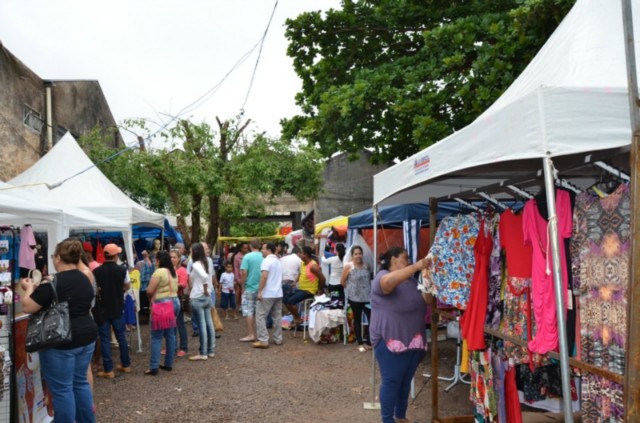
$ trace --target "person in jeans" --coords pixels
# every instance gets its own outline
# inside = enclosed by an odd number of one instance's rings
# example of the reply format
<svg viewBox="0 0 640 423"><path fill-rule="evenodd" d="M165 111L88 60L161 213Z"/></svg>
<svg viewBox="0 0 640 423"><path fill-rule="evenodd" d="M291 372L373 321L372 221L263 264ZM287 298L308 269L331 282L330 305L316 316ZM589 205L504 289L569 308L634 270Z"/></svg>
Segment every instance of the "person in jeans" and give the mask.
<svg viewBox="0 0 640 423"><path fill-rule="evenodd" d="M177 316L177 326L176 330L179 336L179 347L177 355L179 357L183 357L187 354L188 348L188 339L186 326L184 318L184 311L183 307L185 295L185 291L188 287L188 274L185 267L181 265L182 261L181 252L177 249L173 249L170 253L171 262L178 278L178 297L180 301L180 310Z"/></svg>
<svg viewBox="0 0 640 423"><path fill-rule="evenodd" d="M425 258L410 266L406 249L399 247L393 247L386 252L381 263L382 270L375 277L371 285L371 319L370 334L376 357L379 364L381 377L380 396L382 423L409 423L406 414L411 383L417 368L425 353L426 348L424 318L426 311L426 298L417 290L418 282L413 275L428 267L431 259Z"/></svg>
<svg viewBox="0 0 640 423"><path fill-rule="evenodd" d="M154 257L156 269L151 278L147 290L147 294L152 305L151 331L150 364L149 368L144 374L155 376L158 372L158 368L167 371L171 371L172 369L176 346L176 324L175 320L180 310L180 307L177 295L178 287L178 280L176 272L171 261L169 253L163 250L159 250ZM171 316L171 321L166 321L160 322L155 320L157 315L153 312L153 307L166 302L170 302L173 307L173 313ZM164 365L159 365L162 342L163 337L166 343L166 348L165 361Z"/></svg>
<svg viewBox="0 0 640 423"><path fill-rule="evenodd" d="M112 328L119 346L120 358L120 364L116 366L117 370L124 373L131 373L131 362L130 358L123 313L124 307L124 293L129 290L130 284L127 271L124 267L117 264L118 255L122 252L121 248L114 244L110 243L103 248L105 260L103 264L94 270L98 291L98 299L100 306L101 321L98 327L101 345L101 351L103 363L103 370L97 373L97 377L108 378L115 378L114 367L110 345L111 339L110 332Z"/></svg>
<svg viewBox="0 0 640 423"><path fill-rule="evenodd" d="M257 295L256 318L257 341L252 344L254 348L268 348L269 344L269 333L267 327L267 316L271 316L274 323L273 341L277 346L283 343L281 318L282 308L282 265L279 258L275 254L276 248L274 243L269 242L263 244L261 251L265 259L261 262L261 278L259 284Z"/></svg>
<svg viewBox="0 0 640 423"><path fill-rule="evenodd" d="M189 360L193 361L206 360L210 357L215 357L215 332L212 321L211 314L211 306L212 306L210 294L213 289L209 266L204 247L201 243L193 243L191 250L191 254L193 263L190 275L190 280L191 290L190 297L193 319L197 319L199 330L199 335L200 345L199 354L189 357Z"/></svg>
<svg viewBox="0 0 640 423"><path fill-rule="evenodd" d="M370 302L371 292L371 273L363 260L363 249L358 245L354 245L351 249L352 262L345 264L341 279L341 283L345 288L347 300L353 312L354 333L355 333L359 351L364 352L371 349L371 344L369 338L365 344L362 335L362 313L364 312L369 322L371 318L370 309L366 307Z"/></svg>
<svg viewBox="0 0 640 423"><path fill-rule="evenodd" d="M88 278L77 267L83 247L78 240L66 239L57 245L52 258L56 272L56 293L59 301L67 301L69 306L72 340L55 348L40 349L39 355L43 376L52 395L56 422L67 423L95 423L92 392L87 379L87 371L94 349L97 336L97 328L90 313L91 303L94 298L94 290ZM31 278L26 278L20 283L25 292L22 298L23 311L27 313L35 313L44 308L49 307L53 300L53 284L43 283L36 287Z"/></svg>

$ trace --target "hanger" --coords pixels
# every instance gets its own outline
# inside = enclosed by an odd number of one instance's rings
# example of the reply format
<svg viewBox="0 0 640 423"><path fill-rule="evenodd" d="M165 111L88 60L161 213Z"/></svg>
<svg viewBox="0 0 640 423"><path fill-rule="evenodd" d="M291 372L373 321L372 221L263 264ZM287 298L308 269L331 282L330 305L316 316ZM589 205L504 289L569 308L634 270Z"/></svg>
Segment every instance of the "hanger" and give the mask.
<svg viewBox="0 0 640 423"><path fill-rule="evenodd" d="M498 200L495 199L488 194L484 192L480 192L477 194L484 198L491 204L495 207L499 208L503 211L507 210L509 207L503 203Z"/></svg>
<svg viewBox="0 0 640 423"><path fill-rule="evenodd" d="M565 179L556 179L556 185L565 189L573 192L577 194L579 194L582 192L579 188L574 185L570 183Z"/></svg>

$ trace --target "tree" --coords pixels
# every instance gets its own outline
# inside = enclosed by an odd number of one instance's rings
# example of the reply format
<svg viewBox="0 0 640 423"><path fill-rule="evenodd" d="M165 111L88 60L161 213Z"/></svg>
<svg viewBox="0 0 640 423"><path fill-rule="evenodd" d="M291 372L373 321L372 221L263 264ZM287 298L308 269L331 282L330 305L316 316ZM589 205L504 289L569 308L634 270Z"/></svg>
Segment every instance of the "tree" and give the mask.
<svg viewBox="0 0 640 423"><path fill-rule="evenodd" d="M293 58L295 71L302 80L302 90L295 96L303 114L282 120L283 136L289 139L304 138L327 156L339 151L355 155L364 148L375 152L371 159L376 163L388 163L397 158L403 159L469 124L498 98L530 61L576 0L342 0L342 10L330 10L324 15L319 12L308 12L286 22L286 35L289 41L288 55Z"/></svg>
<svg viewBox="0 0 640 423"><path fill-rule="evenodd" d="M138 148L124 148L116 155L101 142L101 134L97 131L79 140L92 159L111 180L135 200L159 212L177 214L178 227L189 243L202 239L202 219L207 221L206 241L211 245L215 245L220 227L230 227L230 223L245 215L260 216L280 194L288 193L303 201L315 198L322 187L322 157L313 149L269 138L261 134L245 135L249 122L216 120L219 132L215 132L207 123L196 124L187 120L181 120L160 134L164 142L159 145L153 137L153 148L146 147L143 140ZM137 131L149 132L144 121L128 122ZM185 217L190 215L192 222L191 231L187 230Z"/></svg>

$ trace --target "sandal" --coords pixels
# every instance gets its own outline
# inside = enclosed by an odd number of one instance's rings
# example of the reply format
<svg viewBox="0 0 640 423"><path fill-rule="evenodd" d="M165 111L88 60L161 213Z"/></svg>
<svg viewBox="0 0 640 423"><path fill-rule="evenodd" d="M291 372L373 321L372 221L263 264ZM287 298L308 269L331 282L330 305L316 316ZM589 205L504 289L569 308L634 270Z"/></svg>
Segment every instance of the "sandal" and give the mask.
<svg viewBox="0 0 640 423"><path fill-rule="evenodd" d="M361 352L366 352L367 350L365 346L364 345L360 345L358 348L358 351Z"/></svg>
<svg viewBox="0 0 640 423"><path fill-rule="evenodd" d="M149 375L156 376L158 373L158 369L146 369L144 373L145 375Z"/></svg>

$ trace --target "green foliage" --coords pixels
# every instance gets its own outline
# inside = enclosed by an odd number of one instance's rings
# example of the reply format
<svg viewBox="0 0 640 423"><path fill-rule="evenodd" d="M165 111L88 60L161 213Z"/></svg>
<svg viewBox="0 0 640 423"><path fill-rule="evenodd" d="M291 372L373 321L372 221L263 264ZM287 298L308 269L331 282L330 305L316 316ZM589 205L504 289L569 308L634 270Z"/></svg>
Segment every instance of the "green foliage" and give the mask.
<svg viewBox="0 0 640 423"><path fill-rule="evenodd" d="M107 177L135 200L159 212L178 214L178 226L188 242L202 239L202 219L207 221L206 241L213 245L217 237L219 227L229 227L232 222L248 215L260 216L278 195L288 193L303 201L315 198L322 186L323 159L315 150L259 135L245 136L244 131L249 122L241 126L238 121L218 122L220 130L216 133L207 123L197 124L183 119L153 139L135 148L124 148L118 151L105 147L101 133L97 129L79 141ZM148 131L143 121L130 121L131 130L139 133ZM274 235L277 227L269 224L255 227ZM186 225L185 216L192 216L192 225L190 235Z"/></svg>
<svg viewBox="0 0 640 423"><path fill-rule="evenodd" d="M274 222L258 223L243 223L239 222L231 225L230 232L230 237L250 237L257 236L255 237L271 236L276 235L279 224Z"/></svg>
<svg viewBox="0 0 640 423"><path fill-rule="evenodd" d="M295 71L302 80L302 91L295 96L303 114L282 121L284 138L305 139L327 157L339 151L355 154L365 148L374 152L373 161L379 163L405 158L467 125L498 98L530 61L571 7L575 0L358 0L342 0L342 10L331 10L324 15L319 12L309 12L287 21L288 55L293 58Z"/></svg>

